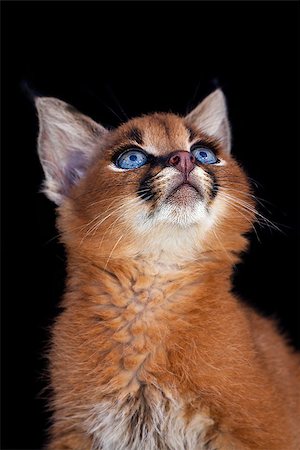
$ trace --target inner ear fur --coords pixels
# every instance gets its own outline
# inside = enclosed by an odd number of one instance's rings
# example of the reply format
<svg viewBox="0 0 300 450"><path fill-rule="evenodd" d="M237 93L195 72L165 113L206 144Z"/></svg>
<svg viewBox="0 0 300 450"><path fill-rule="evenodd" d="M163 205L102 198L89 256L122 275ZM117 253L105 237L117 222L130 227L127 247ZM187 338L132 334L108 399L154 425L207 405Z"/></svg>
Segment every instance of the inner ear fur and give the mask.
<svg viewBox="0 0 300 450"><path fill-rule="evenodd" d="M50 200L54 201L58 206L62 202L72 185L76 183L84 174L91 162L102 140L107 132L105 128L80 112L70 105L58 99L49 97L36 97L35 102L38 113L39 122L38 153L45 175L43 190Z"/></svg>
<svg viewBox="0 0 300 450"><path fill-rule="evenodd" d="M218 140L226 153L230 153L231 149L231 135L226 103L225 97L221 89L217 89L208 96L194 109L185 117L187 124L208 135Z"/></svg>

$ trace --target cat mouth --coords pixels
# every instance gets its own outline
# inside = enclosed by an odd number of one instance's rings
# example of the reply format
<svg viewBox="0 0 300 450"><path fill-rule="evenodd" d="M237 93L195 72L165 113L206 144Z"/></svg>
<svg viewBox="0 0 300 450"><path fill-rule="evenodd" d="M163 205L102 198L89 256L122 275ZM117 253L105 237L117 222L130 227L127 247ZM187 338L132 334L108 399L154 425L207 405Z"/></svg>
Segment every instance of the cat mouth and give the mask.
<svg viewBox="0 0 300 450"><path fill-rule="evenodd" d="M167 200L182 204L186 204L191 201L198 199L199 199L200 195L198 188L188 181L184 181L174 188L170 194L168 195Z"/></svg>
<svg viewBox="0 0 300 450"><path fill-rule="evenodd" d="M199 191L197 187L192 183L189 181L184 181L174 188L170 195L178 191L184 190L188 192L189 191L197 191L195 192L199 193Z"/></svg>

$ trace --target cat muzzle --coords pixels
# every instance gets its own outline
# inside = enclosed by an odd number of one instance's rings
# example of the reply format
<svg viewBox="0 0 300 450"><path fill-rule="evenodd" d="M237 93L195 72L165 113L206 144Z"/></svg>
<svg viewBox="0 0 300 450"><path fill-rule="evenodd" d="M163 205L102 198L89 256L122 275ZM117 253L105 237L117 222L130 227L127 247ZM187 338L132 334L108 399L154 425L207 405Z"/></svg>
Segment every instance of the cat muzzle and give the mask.
<svg viewBox="0 0 300 450"><path fill-rule="evenodd" d="M168 165L173 167L185 175L186 181L189 174L195 167L195 158L190 152L186 151L177 151L173 153L172 153L168 161Z"/></svg>

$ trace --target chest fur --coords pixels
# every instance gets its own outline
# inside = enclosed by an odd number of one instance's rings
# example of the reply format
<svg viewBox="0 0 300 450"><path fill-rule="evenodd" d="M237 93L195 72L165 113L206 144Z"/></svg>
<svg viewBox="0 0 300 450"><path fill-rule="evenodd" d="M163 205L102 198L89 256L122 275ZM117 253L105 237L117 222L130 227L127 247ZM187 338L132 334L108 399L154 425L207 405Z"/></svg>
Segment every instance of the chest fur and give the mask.
<svg viewBox="0 0 300 450"><path fill-rule="evenodd" d="M154 276L140 275L129 280L123 279L123 285L108 281L105 288L105 294L94 298L98 299L92 306L93 312L102 319L97 325L100 340L107 350L102 357L101 366L97 366L97 380L100 396L86 417L84 428L93 439L93 450L198 450L206 448L214 421L204 411L196 410L192 411L187 399L179 397L178 390L183 374L174 372L175 368L170 362L167 349L174 348L177 334L171 327L179 321L182 327L190 329L190 325L184 320L184 315L181 310L189 288L187 281L184 283L173 274L172 284L162 273ZM93 341L99 343L98 333ZM92 356L96 352L91 348ZM101 387L98 383L102 377ZM97 384L91 380L93 385Z"/></svg>
<svg viewBox="0 0 300 450"><path fill-rule="evenodd" d="M135 397L131 396L112 402L106 401L96 405L86 423L89 432L93 438L93 450L101 450L177 450L181 449L190 450L200 450L206 448L213 422L204 412L190 414L187 409L182 403L171 398L167 398L162 392L155 388L141 388Z"/></svg>

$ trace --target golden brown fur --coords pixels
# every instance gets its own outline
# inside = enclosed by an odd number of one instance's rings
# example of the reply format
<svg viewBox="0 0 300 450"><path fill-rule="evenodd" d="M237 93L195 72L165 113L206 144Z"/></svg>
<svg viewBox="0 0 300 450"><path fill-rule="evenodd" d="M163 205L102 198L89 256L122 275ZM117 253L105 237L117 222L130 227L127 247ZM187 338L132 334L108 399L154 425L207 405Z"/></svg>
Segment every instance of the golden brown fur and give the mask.
<svg viewBox="0 0 300 450"><path fill-rule="evenodd" d="M198 450L230 449L295 450L300 448L299 420L300 416L300 380L299 359L279 335L272 322L259 316L231 293L232 268L248 245L245 236L255 217L253 197L245 174L229 153L225 142L217 134L198 127L192 115L183 118L170 114L155 114L131 120L111 132L96 128L87 131L90 141L95 134L91 162L83 176L65 191L58 207L58 225L68 256L68 277L62 312L57 319L53 329L50 359L51 382L53 390L53 422L49 450L132 449ZM136 170L120 171L111 168L114 151L128 144L146 149L157 156L166 156L180 149L188 152L191 144L198 140L212 143L224 165L204 167L196 170L202 189L202 202L210 213L202 212L198 223L190 214L161 216L157 212L178 175L175 169L167 169L168 177L159 177L164 170L163 161L150 168L146 165ZM55 100L38 99L37 103L42 124L46 121L47 109L64 111L62 103ZM154 197L146 200L136 194L144 177L151 180ZM178 194L174 201L185 207L190 197ZM40 154L49 135L40 137ZM134 137L141 130L143 145L138 144ZM215 177L218 183L217 195L211 194ZM60 133L67 133L61 124ZM70 121L69 110L64 115ZM205 114L202 109L196 116Z"/></svg>

